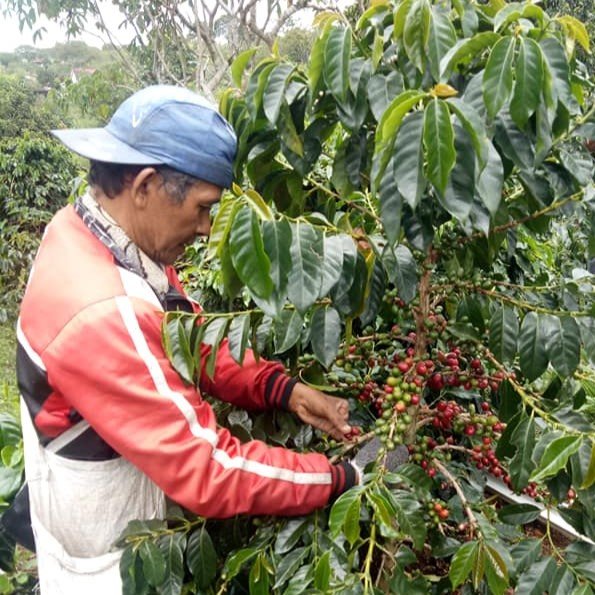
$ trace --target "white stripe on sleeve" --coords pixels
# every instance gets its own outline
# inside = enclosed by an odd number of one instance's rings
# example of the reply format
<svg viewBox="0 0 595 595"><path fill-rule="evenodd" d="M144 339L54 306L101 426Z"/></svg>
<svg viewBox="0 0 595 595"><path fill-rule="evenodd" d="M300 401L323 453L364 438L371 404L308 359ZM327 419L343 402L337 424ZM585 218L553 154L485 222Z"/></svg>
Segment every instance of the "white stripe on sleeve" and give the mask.
<svg viewBox="0 0 595 595"><path fill-rule="evenodd" d="M115 298L119 310L127 330L139 355L145 364L159 394L171 400L178 408L186 420L193 435L205 440L213 446L212 458L226 469L234 469L243 470L265 478L277 479L297 484L330 485L332 480L330 472L316 473L303 473L284 468L276 467L241 457L230 457L226 451L215 448L218 442L216 431L201 426L196 416L194 409L181 393L172 390L167 383L164 373L148 346L145 338L141 330L132 305L128 297L119 296Z"/></svg>
<svg viewBox="0 0 595 595"><path fill-rule="evenodd" d="M160 395L169 399L175 404L185 418L193 435L207 441L214 448L218 441L216 432L208 428L202 427L199 423L194 409L181 393L172 390L167 383L164 373L155 357L150 350L138 323L132 304L128 297L118 296L115 300L127 330L139 355L145 364L149 372L157 390Z"/></svg>

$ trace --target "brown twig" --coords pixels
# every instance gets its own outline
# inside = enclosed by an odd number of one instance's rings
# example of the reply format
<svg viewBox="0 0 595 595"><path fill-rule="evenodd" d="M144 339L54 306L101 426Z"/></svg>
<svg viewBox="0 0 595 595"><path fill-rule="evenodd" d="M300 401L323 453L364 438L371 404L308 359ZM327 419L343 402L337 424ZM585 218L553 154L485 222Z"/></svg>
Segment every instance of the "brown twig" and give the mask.
<svg viewBox="0 0 595 595"><path fill-rule="evenodd" d="M478 530L479 525L477 520L460 485L454 477L442 463L435 459L434 458L433 464L436 468L447 480L454 488L461 501L465 513L469 520L470 534L470 538L473 538L474 533Z"/></svg>

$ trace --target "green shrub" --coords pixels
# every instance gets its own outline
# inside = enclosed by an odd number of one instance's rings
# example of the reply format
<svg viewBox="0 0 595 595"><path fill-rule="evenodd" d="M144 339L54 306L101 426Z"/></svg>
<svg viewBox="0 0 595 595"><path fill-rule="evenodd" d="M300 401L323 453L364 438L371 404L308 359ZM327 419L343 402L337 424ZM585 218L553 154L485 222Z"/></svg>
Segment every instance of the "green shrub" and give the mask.
<svg viewBox="0 0 595 595"><path fill-rule="evenodd" d="M68 151L49 138L27 133L21 138L0 139L0 290L4 297L0 312L0 320L14 316L25 282L28 270L45 226L53 214L67 202L77 170L75 160Z"/></svg>

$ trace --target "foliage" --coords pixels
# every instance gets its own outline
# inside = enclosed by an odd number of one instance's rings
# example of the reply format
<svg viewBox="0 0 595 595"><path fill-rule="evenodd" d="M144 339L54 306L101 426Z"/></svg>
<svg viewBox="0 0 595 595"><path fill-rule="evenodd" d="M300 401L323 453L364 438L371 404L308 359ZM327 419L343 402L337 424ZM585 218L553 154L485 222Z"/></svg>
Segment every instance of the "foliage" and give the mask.
<svg viewBox="0 0 595 595"><path fill-rule="evenodd" d="M292 62L296 64L306 64L309 58L312 45L315 38L315 32L311 30L305 29L299 27L296 27L285 30L279 37L277 41L280 55Z"/></svg>
<svg viewBox="0 0 595 595"><path fill-rule="evenodd" d="M5 139L0 142L0 265L1 276L0 289L4 297L0 315L3 319L14 316L25 284L27 275L44 227L53 213L66 204L77 170L73 156L56 142L48 138L26 133L22 138Z"/></svg>
<svg viewBox="0 0 595 595"><path fill-rule="evenodd" d="M137 89L134 83L120 67L116 64L82 75L77 81L66 81L52 91L51 100L65 112L70 115L77 127L89 127L105 125L120 104Z"/></svg>
<svg viewBox="0 0 595 595"><path fill-rule="evenodd" d="M20 136L27 130L42 132L60 126L61 122L60 116L49 109L35 92L34 88L22 78L0 75L0 139Z"/></svg>
<svg viewBox="0 0 595 595"><path fill-rule="evenodd" d="M13 499L24 480L24 468L23 445L20 426L15 418L6 414L0 414L0 515L4 512ZM2 572L0 576L0 593L31 593L36 585L36 564L31 554L15 547L15 543L0 524L0 568Z"/></svg>
<svg viewBox="0 0 595 595"><path fill-rule="evenodd" d="M14 329L8 324L0 325L0 369L3 370L0 380L0 412L15 414L18 410L18 391L16 383L15 355L16 349L16 341Z"/></svg>
<svg viewBox="0 0 595 595"><path fill-rule="evenodd" d="M226 297L250 296L249 308L229 313L203 312L199 328L187 314L170 314L164 323L164 343L174 366L187 380L195 377L199 341L210 342L214 353L225 335L238 362L247 347L284 358L303 381L350 399L353 419L364 435L348 446L335 445L281 415L272 420L225 409L219 416L236 434L346 456L376 433L384 444L363 485L344 493L329 509L295 520L234 520L234 539L216 523L179 515L171 526L132 526L122 542L127 546L121 567L130 593L187 588L210 592L293 593L317 592L394 593L506 592L592 593L594 546L580 540L563 549L555 538L551 516L555 510L580 533L595 540L595 435L589 403L595 393L593 341L593 279L586 266L593 255L593 159L582 143L595 131L590 81L584 78L574 51L590 48L583 24L571 17L550 15L534 3L401 0L373 3L353 25L336 12L317 17L319 32L306 65L298 67L273 53L247 72L245 55L231 65L235 87L222 95L221 108L238 133L237 187L221 203L213 225L206 264L217 263ZM499 509L485 491L488 475L532 500ZM544 507L548 531L541 540L526 536L521 526L536 519ZM386 455L406 443L410 460L390 474L384 465Z"/></svg>
<svg viewBox="0 0 595 595"><path fill-rule="evenodd" d="M119 46L107 28L98 3L93 0L7 0L5 10L18 16L21 27L34 27L42 16L59 23L71 34L81 33L87 22L94 22L97 28L106 35L117 52L121 65L134 80L137 86L157 82L184 84L198 88L204 95L213 97L221 85L229 82L229 63L247 48L258 45L272 48L279 32L299 12L311 3L304 0L294 2L283 0L270 0L256 4L253 0L214 1L154 2L147 1L133 2L115 0L111 3L120 10L124 24L133 32L133 39L127 47ZM38 28L33 37L42 37L43 31ZM323 7L325 3L319 0L315 5Z"/></svg>
<svg viewBox="0 0 595 595"><path fill-rule="evenodd" d="M545 9L551 14L557 13L562 14L571 15L575 18L584 23L591 39L594 39L595 25L591 19L592 9L592 4L587 0L544 0L543 4ZM592 52L590 54L586 53L584 49L579 48L578 53L581 58L586 64L588 72L592 73L595 65Z"/></svg>

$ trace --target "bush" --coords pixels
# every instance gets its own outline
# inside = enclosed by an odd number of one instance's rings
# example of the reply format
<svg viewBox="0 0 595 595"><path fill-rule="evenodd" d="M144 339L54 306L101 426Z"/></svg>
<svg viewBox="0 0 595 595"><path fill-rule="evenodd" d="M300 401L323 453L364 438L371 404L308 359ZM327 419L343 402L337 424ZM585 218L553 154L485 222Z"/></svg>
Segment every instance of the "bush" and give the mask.
<svg viewBox="0 0 595 595"><path fill-rule="evenodd" d="M0 290L4 297L0 317L4 319L15 315L30 266L45 226L55 212L67 203L77 171L76 163L71 153L50 138L26 134L21 138L7 138L0 141Z"/></svg>
<svg viewBox="0 0 595 595"><path fill-rule="evenodd" d="M400 0L374 3L355 20L328 11L317 18L320 30L304 68L274 55L260 61L251 72L243 73L240 58L232 67L237 87L223 94L220 106L238 134L237 180L244 184L222 200L214 221L208 251L219 264L226 296L251 295L250 309L232 315L203 311L198 331L185 314L170 314L165 327L172 362L184 378L192 379L198 367L195 342L206 341L214 350L227 334L231 352L239 361L247 344L282 357L304 381L349 399L353 418L366 440L376 434L383 445L364 485L346 492L328 509L300 519L233 520L233 530L190 516L172 519L173 536L166 524L129 528L122 568L130 594L174 582L212 593L496 593L592 594L595 529L595 456L592 405L595 392L594 283L586 265L593 252L593 160L583 144L593 133L592 83L584 78L575 50L590 47L583 26L573 17L550 16L535 2ZM349 457L359 444L340 446L280 415L269 421L223 410L219 419L239 435ZM552 519L558 514L588 540L567 545L556 534ZM385 464L388 453L406 446L410 459L392 474ZM495 485L531 499L510 506L488 492ZM547 528L537 536L524 528L538 518L544 508Z"/></svg>

